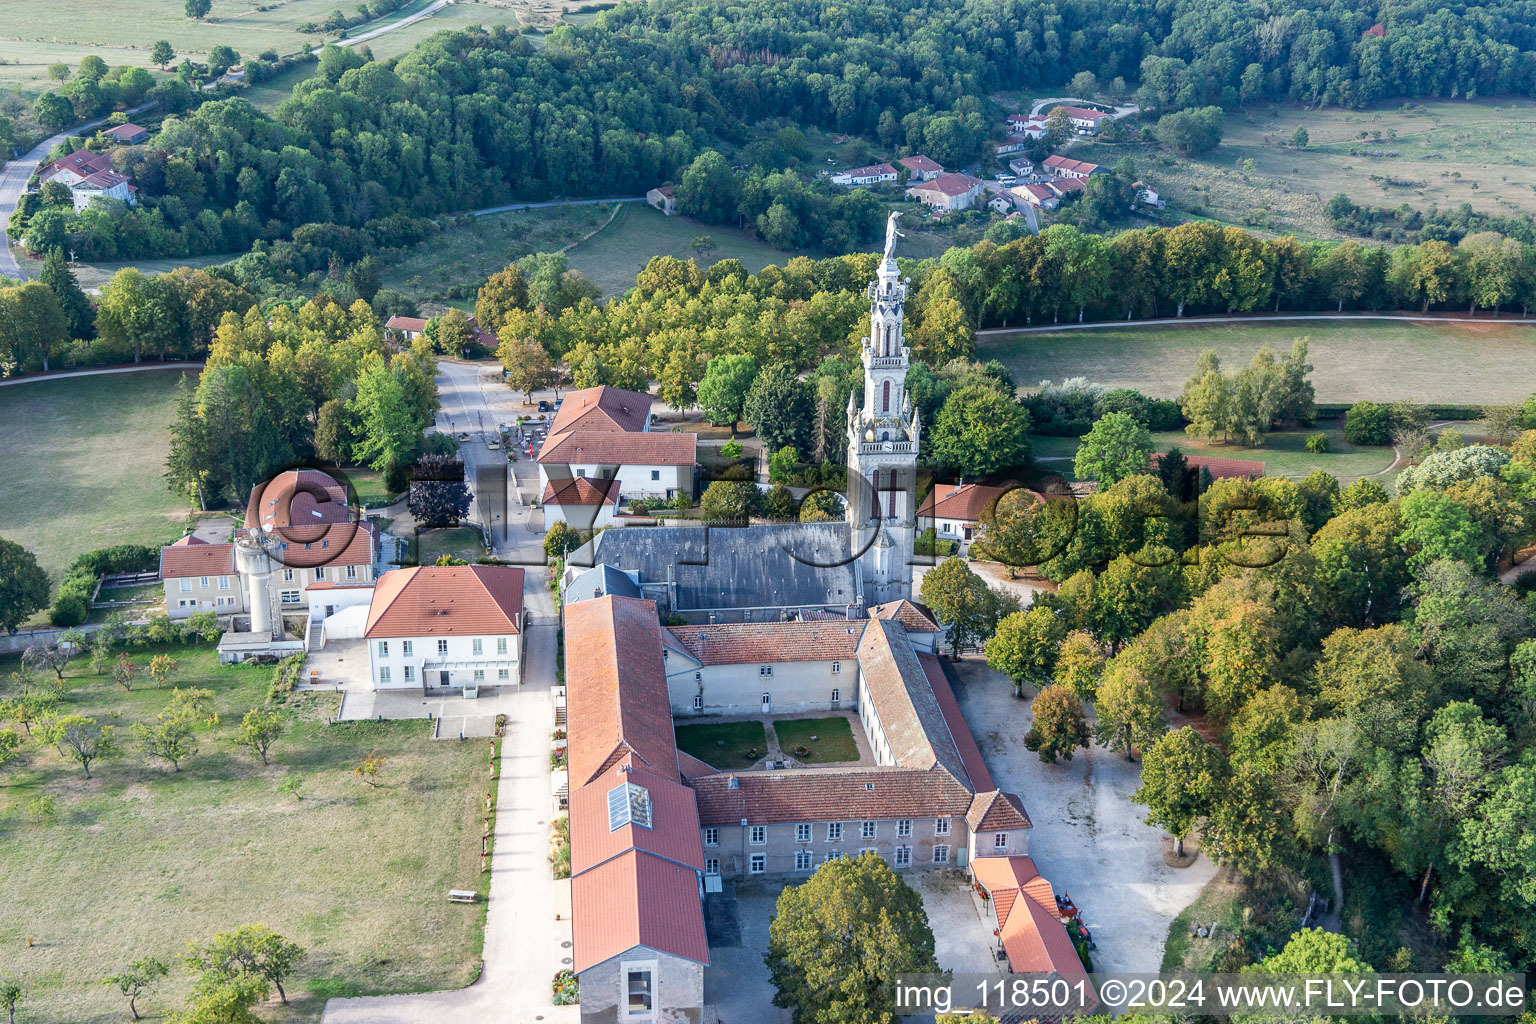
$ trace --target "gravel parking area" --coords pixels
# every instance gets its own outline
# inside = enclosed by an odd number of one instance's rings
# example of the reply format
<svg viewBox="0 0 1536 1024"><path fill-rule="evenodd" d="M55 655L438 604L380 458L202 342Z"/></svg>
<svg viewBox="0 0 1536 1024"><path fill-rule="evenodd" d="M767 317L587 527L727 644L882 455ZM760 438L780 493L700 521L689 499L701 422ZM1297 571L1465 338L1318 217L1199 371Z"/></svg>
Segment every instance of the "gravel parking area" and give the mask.
<svg viewBox="0 0 1536 1024"><path fill-rule="evenodd" d="M975 656L952 665L958 700L998 786L1019 794L1033 823L1029 851L1041 873L1051 881L1056 891L1072 895L1096 941L1094 968L1105 971L1156 972L1160 967L1163 947L1172 919L1193 900L1217 868L1201 855L1187 868L1172 869L1162 859L1166 835L1142 822L1143 809L1129 798L1138 785L1140 762L1127 762L1124 756L1097 748L1077 752L1072 761L1046 765L1022 743L1032 723L1027 702L1013 698L1011 683ZM1186 724L1175 717L1173 727Z"/></svg>

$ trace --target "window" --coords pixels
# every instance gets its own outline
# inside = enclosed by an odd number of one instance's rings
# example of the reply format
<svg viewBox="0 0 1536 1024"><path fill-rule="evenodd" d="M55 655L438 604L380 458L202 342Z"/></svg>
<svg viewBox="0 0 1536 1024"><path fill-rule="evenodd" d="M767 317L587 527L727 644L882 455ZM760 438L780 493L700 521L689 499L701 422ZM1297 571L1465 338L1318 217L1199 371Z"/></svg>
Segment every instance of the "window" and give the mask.
<svg viewBox="0 0 1536 1024"><path fill-rule="evenodd" d="M797 841L803 843L810 842L812 837L812 826L808 823L802 823L796 825L796 837Z"/></svg>
<svg viewBox="0 0 1536 1024"><path fill-rule="evenodd" d="M408 664L404 666L403 679L407 682L414 682L414 666Z"/></svg>
<svg viewBox="0 0 1536 1024"><path fill-rule="evenodd" d="M760 668L760 676L768 676L772 675L772 665L762 665Z"/></svg>
<svg viewBox="0 0 1536 1024"><path fill-rule="evenodd" d="M704 828L704 845L709 846L714 846L718 845L718 828L712 827Z"/></svg>
<svg viewBox="0 0 1536 1024"><path fill-rule="evenodd" d="M994 834L994 849L1005 849L1008 844L1008 834L1005 832L999 832Z"/></svg>
<svg viewBox="0 0 1536 1024"><path fill-rule="evenodd" d="M478 656L483 654L483 642L481 638L474 638L472 641L472 654Z"/></svg>
<svg viewBox="0 0 1536 1024"><path fill-rule="evenodd" d="M190 592L192 588L191 579L189 578L181 578L179 585L180 592Z"/></svg>
<svg viewBox="0 0 1536 1024"><path fill-rule="evenodd" d="M509 680L509 669L505 668L500 668L498 671L498 681L505 681Z"/></svg>
<svg viewBox="0 0 1536 1024"><path fill-rule="evenodd" d="M842 823L838 822L834 822L827 825L827 841L841 841L842 837Z"/></svg>
<svg viewBox="0 0 1536 1024"><path fill-rule="evenodd" d="M897 846L894 852L894 866L898 868L911 866L911 847L907 846Z"/></svg>
<svg viewBox="0 0 1536 1024"><path fill-rule="evenodd" d="M322 542L322 549L328 549L329 545L329 540L325 538Z"/></svg>
<svg viewBox="0 0 1536 1024"><path fill-rule="evenodd" d="M813 854L808 850L801 850L796 852L795 859L795 871L807 871L811 869L813 865Z"/></svg>
<svg viewBox="0 0 1536 1024"><path fill-rule="evenodd" d="M346 579L353 580L357 578L357 567L354 565L346 565Z"/></svg>
<svg viewBox="0 0 1536 1024"><path fill-rule="evenodd" d="M387 684L391 682L391 670L389 666L381 666L379 669L379 682L382 684Z"/></svg>
<svg viewBox="0 0 1536 1024"><path fill-rule="evenodd" d="M651 472L650 479L653 481L660 481L660 471L653 469Z"/></svg>
<svg viewBox="0 0 1536 1024"><path fill-rule="evenodd" d="M473 672L473 682L484 682L484 669L475 669Z"/></svg>
<svg viewBox="0 0 1536 1024"><path fill-rule="evenodd" d="M936 836L944 836L950 834L950 820L947 818L939 818L935 820L935 827L934 831Z"/></svg>
<svg viewBox="0 0 1536 1024"><path fill-rule="evenodd" d="M705 865L705 870L706 874L719 874L719 862L718 858L706 858Z"/></svg>
<svg viewBox="0 0 1536 1024"><path fill-rule="evenodd" d="M840 662L833 662L832 665L831 670L833 674L840 674Z"/></svg>
<svg viewBox="0 0 1536 1024"><path fill-rule="evenodd" d="M200 587L206 589L209 585L209 578L205 576L200 577Z"/></svg>
<svg viewBox="0 0 1536 1024"><path fill-rule="evenodd" d="M380 657L389 657L389 644L387 640L381 640L377 642L377 652Z"/></svg>
<svg viewBox="0 0 1536 1024"><path fill-rule="evenodd" d="M898 821L897 826L897 833L898 837L909 837L912 833L912 822L908 819L903 819Z"/></svg>
<svg viewBox="0 0 1536 1024"><path fill-rule="evenodd" d="M952 533L952 523L946 521L942 523L941 533L948 534Z"/></svg>
<svg viewBox="0 0 1536 1024"><path fill-rule="evenodd" d="M845 858L846 854L840 851L829 851L824 855L823 862L824 863L837 859Z"/></svg>
<svg viewBox="0 0 1536 1024"><path fill-rule="evenodd" d="M282 604L298 604L300 601L300 592L296 590L281 591L280 597Z"/></svg>
<svg viewBox="0 0 1536 1024"><path fill-rule="evenodd" d="M762 825L751 826L750 835L750 845L764 845L766 842L766 827Z"/></svg>
<svg viewBox="0 0 1536 1024"><path fill-rule="evenodd" d="M408 657L413 655L413 640L402 640L402 653Z"/></svg>
<svg viewBox="0 0 1536 1024"><path fill-rule="evenodd" d="M938 864L945 864L949 863L950 846L945 845L941 845L933 847L933 863Z"/></svg>
<svg viewBox="0 0 1536 1024"><path fill-rule="evenodd" d="M765 872L766 868L766 855L762 853L755 853L750 856L750 873L755 874L760 874Z"/></svg>
<svg viewBox="0 0 1536 1024"><path fill-rule="evenodd" d="M505 636L496 638L496 653L499 655L504 655L508 653L508 642Z"/></svg>
<svg viewBox="0 0 1536 1024"><path fill-rule="evenodd" d="M585 468L578 468L577 473L577 477L585 478L587 474Z"/></svg>
<svg viewBox="0 0 1536 1024"><path fill-rule="evenodd" d="M448 642L446 638L441 638L437 640L437 653L440 655L446 655L448 652Z"/></svg>
<svg viewBox="0 0 1536 1024"><path fill-rule="evenodd" d="M702 711L703 707L703 699L701 695L695 695L692 700L692 709L695 711Z"/></svg>
<svg viewBox="0 0 1536 1024"><path fill-rule="evenodd" d="M863 821L861 825L861 838L866 839L871 839L875 837L876 831L876 821Z"/></svg>
<svg viewBox="0 0 1536 1024"><path fill-rule="evenodd" d="M840 702L840 688L834 688L831 693L831 702L835 704Z"/></svg>
<svg viewBox="0 0 1536 1024"><path fill-rule="evenodd" d="M322 581L326 579L326 572L325 567L321 566L314 569L314 577L316 581Z"/></svg>
<svg viewBox="0 0 1536 1024"><path fill-rule="evenodd" d="M230 586L229 577L227 576L220 576L218 579L218 588L221 590L228 590Z"/></svg>
<svg viewBox="0 0 1536 1024"><path fill-rule="evenodd" d="M293 582L295 578L295 571L291 568L285 568L283 574L283 582Z"/></svg>
<svg viewBox="0 0 1536 1024"><path fill-rule="evenodd" d="M654 1011L653 964L624 964L622 973L624 980L625 1016L630 1018L651 1017Z"/></svg>
<svg viewBox="0 0 1536 1024"><path fill-rule="evenodd" d="M649 792L646 788L630 783L622 783L608 792L607 799L610 833L630 824L648 829L652 828L652 806Z"/></svg>
<svg viewBox="0 0 1536 1024"><path fill-rule="evenodd" d="M878 853L878 851L873 848L863 848L859 851L859 855L861 856L868 853Z"/></svg>

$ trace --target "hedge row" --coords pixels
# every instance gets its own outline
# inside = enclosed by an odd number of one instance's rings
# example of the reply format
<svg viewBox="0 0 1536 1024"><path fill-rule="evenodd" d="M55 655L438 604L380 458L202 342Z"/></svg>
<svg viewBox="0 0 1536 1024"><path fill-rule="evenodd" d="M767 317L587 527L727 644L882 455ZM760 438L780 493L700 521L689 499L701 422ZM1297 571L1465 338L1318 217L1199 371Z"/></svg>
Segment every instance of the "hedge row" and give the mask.
<svg viewBox="0 0 1536 1024"><path fill-rule="evenodd" d="M50 620L54 626L67 628L81 625L88 617L91 598L100 577L105 573L144 572L156 569L159 563L160 548L143 545L120 545L84 553L77 557L66 570L56 599L50 611Z"/></svg>

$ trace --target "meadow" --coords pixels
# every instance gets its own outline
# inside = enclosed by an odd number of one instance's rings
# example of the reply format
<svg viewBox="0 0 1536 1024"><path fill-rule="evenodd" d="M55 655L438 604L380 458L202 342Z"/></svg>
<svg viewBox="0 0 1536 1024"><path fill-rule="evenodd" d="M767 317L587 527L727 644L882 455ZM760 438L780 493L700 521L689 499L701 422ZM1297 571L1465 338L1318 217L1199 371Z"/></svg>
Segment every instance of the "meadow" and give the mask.
<svg viewBox="0 0 1536 1024"><path fill-rule="evenodd" d="M69 561L86 551L123 543L162 544L179 537L190 507L166 488L163 478L178 370L155 371L22 383L0 389L0 481L0 536L29 548L56 582Z"/></svg>
<svg viewBox="0 0 1536 1024"><path fill-rule="evenodd" d="M1264 343L1283 355L1296 337L1309 337L1309 359L1315 368L1311 376L1318 402L1407 401L1424 403L1505 404L1521 401L1536 389L1536 322L1491 321L1485 324L1354 320L1345 319L1274 323L1104 327L1057 332L987 335L977 339L978 358L1002 360L1021 386L1032 387L1042 380L1082 376L1105 385L1135 387L1156 398L1176 398L1192 373L1201 350L1215 349L1227 370L1243 366Z"/></svg>
<svg viewBox="0 0 1536 1024"><path fill-rule="evenodd" d="M1174 220L1197 216L1274 232L1321 238L1344 237L1330 227L1324 208L1329 199L1342 192L1360 205L1446 209L1468 203L1476 210L1504 215L1536 214L1536 156L1528 143L1536 124L1536 104L1522 98L1483 101L1430 101L1372 110L1261 107L1229 112L1221 146L1197 158L1183 158L1142 143L1078 142L1070 148L1071 157L1110 164L1128 155L1136 162L1138 173L1160 189ZM1290 145L1297 127L1305 127L1309 143L1304 150Z"/></svg>
<svg viewBox="0 0 1536 1024"><path fill-rule="evenodd" d="M17 1020L111 1024L127 1019L126 1001L100 981L139 956L158 956L172 966L171 975L138 1005L153 1017L181 1004L194 980L178 963L186 944L247 923L263 922L308 950L286 987L291 1004L262 1006L262 1018L276 1022L318 1021L329 996L463 986L479 972L485 908L446 903L448 888L481 888L479 827L487 781L485 745L433 742L427 721L328 724L338 702L334 694L290 694L282 708L287 730L269 751L270 765L230 742L244 712L264 702L272 668L218 665L213 649L177 646L134 653L141 679L129 693L79 659L66 670L65 711L112 721L126 747L131 723L153 721L172 693L145 683L143 669L153 654L168 653L179 661L172 685L211 689L219 723L195 727L200 749L177 770L128 750L117 760L92 765L92 779L50 747L24 742L24 758L0 775L0 863L5 864L7 899L0 903L0 938L7 974L19 977L26 993ZM352 768L372 750L386 758L375 789L355 776Z"/></svg>

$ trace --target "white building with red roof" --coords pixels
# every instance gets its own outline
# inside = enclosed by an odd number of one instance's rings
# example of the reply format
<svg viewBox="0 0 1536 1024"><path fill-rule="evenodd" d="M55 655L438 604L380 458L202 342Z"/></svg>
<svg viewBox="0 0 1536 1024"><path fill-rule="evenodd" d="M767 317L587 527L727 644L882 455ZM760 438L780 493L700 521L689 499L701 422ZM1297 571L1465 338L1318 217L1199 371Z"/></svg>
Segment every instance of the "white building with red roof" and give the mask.
<svg viewBox="0 0 1536 1024"><path fill-rule="evenodd" d="M69 187L75 211L86 209L95 198L107 198L120 200L131 205L135 204L137 191L128 177L113 170L110 154L81 149L43 167L38 176L41 183L54 181Z"/></svg>
<svg viewBox="0 0 1536 1024"><path fill-rule="evenodd" d="M945 212L968 210L974 206L983 189L983 182L973 177L957 173L947 173L930 180L909 186L906 191L907 197L918 200L936 211Z"/></svg>
<svg viewBox="0 0 1536 1024"><path fill-rule="evenodd" d="M1094 109L1068 105L1054 107L1051 113L1058 111L1064 112L1075 130L1082 134L1095 134L1105 123L1114 120L1109 114Z"/></svg>
<svg viewBox="0 0 1536 1024"><path fill-rule="evenodd" d="M909 157L901 158L898 163L910 172L909 181L924 181L931 180L945 173L945 169L935 161L924 155L918 154Z"/></svg>
<svg viewBox="0 0 1536 1024"><path fill-rule="evenodd" d="M561 403L538 456L540 493L561 499L593 498L594 491L568 489L574 480L591 480L606 500L633 498L666 499L682 492L692 497L697 456L697 436L688 432L652 431L650 394L605 386L570 392ZM555 521L546 513L546 528ZM603 481L616 481L617 495L613 486ZM569 507L556 515L566 516Z"/></svg>
<svg viewBox="0 0 1536 1024"><path fill-rule="evenodd" d="M373 589L363 635L368 644L371 681L375 690L410 690L430 694L460 693L476 697L480 688L521 684L524 623L523 604L524 569L515 566L468 566L420 566L393 570L382 575Z"/></svg>
<svg viewBox="0 0 1536 1024"><path fill-rule="evenodd" d="M890 163L884 162L834 173L830 176L833 184L848 187L855 187L893 183L897 181L898 173Z"/></svg>
<svg viewBox="0 0 1536 1024"><path fill-rule="evenodd" d="M191 534L162 549L159 571L164 590L167 613L174 619L184 619L198 612L211 611L221 615L242 612L246 606L243 586L237 571L233 543L211 543Z"/></svg>
<svg viewBox="0 0 1536 1024"><path fill-rule="evenodd" d="M1077 160L1057 154L1052 154L1042 161L1042 170L1058 178L1070 178L1085 181L1093 174L1107 173L1106 169L1100 165L1086 161Z"/></svg>

